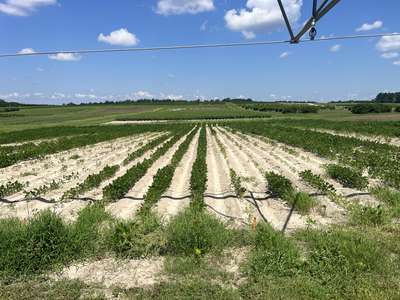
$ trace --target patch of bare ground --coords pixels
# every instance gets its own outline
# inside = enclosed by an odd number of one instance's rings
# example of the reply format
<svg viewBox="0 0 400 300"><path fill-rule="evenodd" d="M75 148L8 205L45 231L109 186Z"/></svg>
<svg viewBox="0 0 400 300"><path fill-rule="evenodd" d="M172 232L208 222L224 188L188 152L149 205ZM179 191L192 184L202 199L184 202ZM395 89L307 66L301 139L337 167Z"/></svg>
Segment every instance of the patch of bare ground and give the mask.
<svg viewBox="0 0 400 300"><path fill-rule="evenodd" d="M224 154L219 147L209 128L207 128L207 155L206 159L208 172L207 185L206 192L204 198L208 210L222 220L233 222L234 225L241 225L249 220L246 215L246 213L250 215L253 210L251 206L241 199L237 198L231 186L230 172L231 164L238 164L229 151Z"/></svg>
<svg viewBox="0 0 400 300"><path fill-rule="evenodd" d="M190 183L192 167L196 159L198 142L200 131L199 129L189 146L189 147L175 171L170 187L164 194L161 199L154 208L158 215L167 221L172 217L176 215L186 207L189 206L191 194L190 189Z"/></svg>
<svg viewBox="0 0 400 300"><path fill-rule="evenodd" d="M144 197L146 194L153 181L153 178L158 171L169 164L174 154L178 148L181 143L186 139L187 135L185 135L167 151L167 153L157 160L153 164L147 171L146 173L125 196L125 197L113 203L109 204L105 209L117 218L126 219L133 217L144 202Z"/></svg>
<svg viewBox="0 0 400 300"><path fill-rule="evenodd" d="M93 284L98 285L110 291L114 288L128 289L136 287L144 287L153 285L157 283L162 279L161 277L164 260L162 257L153 257L155 258L143 259L125 259L107 258L96 261L89 261L72 265L65 268L59 273L49 276L53 279L60 280L64 279L75 280L79 280L87 284Z"/></svg>
<svg viewBox="0 0 400 300"><path fill-rule="evenodd" d="M30 200L26 199L23 191L11 196L6 199L16 203L0 203L0 218L13 217L24 219L31 217L36 213L45 209L51 209L58 213L68 221L72 221L77 215L78 211L86 205L87 201L76 200L68 202L62 202L58 201L64 192L82 182L87 176L99 172L105 165L120 164L127 155L142 144L147 142L152 139L156 138L160 134L151 134L119 139L87 147L75 149L71 151L48 156L42 161L40 160L32 161L31 173L26 177L30 185L25 190L32 190L41 186L48 185L53 181L59 185L57 188L42 195L43 199L36 199ZM25 167L11 172L16 179L21 181L26 169ZM5 181L11 180L8 173ZM74 158L77 154L80 158ZM21 163L25 166L26 162Z"/></svg>

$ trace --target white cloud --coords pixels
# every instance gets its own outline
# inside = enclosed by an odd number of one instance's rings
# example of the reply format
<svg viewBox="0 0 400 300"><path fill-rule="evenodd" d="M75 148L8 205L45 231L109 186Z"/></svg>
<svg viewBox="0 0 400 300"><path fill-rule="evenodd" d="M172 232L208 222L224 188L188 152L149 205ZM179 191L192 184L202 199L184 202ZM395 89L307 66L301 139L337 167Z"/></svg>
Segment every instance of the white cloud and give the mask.
<svg viewBox="0 0 400 300"><path fill-rule="evenodd" d="M342 46L339 44L337 44L333 46L330 48L331 53L332 52L337 52L341 50Z"/></svg>
<svg viewBox="0 0 400 300"><path fill-rule="evenodd" d="M108 35L104 35L102 32L98 37L98 41L100 42L104 42L113 45L130 46L134 46L138 44L139 43L139 39L137 38L135 34L131 33L125 28L120 29L112 32Z"/></svg>
<svg viewBox="0 0 400 300"><path fill-rule="evenodd" d="M400 60L398 61L394 61L393 64L397 66L400 66Z"/></svg>
<svg viewBox="0 0 400 300"><path fill-rule="evenodd" d="M56 0L6 0L5 2L1 3L0 4L0 12L10 15L17 16L27 16L34 12L38 7L42 6L46 6L58 4Z"/></svg>
<svg viewBox="0 0 400 300"><path fill-rule="evenodd" d="M287 58L291 53L286 51L282 53L281 53L279 57L282 59Z"/></svg>
<svg viewBox="0 0 400 300"><path fill-rule="evenodd" d="M39 67L37 67L36 70L38 72L42 72L45 70L43 68Z"/></svg>
<svg viewBox="0 0 400 300"><path fill-rule="evenodd" d="M391 51L391 52L400 50L400 36L383 36L379 41L376 46L378 50L383 52L387 52Z"/></svg>
<svg viewBox="0 0 400 300"><path fill-rule="evenodd" d="M17 53L20 54L31 54L35 53L35 50L31 48L25 48L21 50Z"/></svg>
<svg viewBox="0 0 400 300"><path fill-rule="evenodd" d="M195 14L214 10L215 8L213 0L159 0L157 4L156 13L163 15L172 15L191 14Z"/></svg>
<svg viewBox="0 0 400 300"><path fill-rule="evenodd" d="M73 53L56 53L58 54L50 55L49 54L49 59L53 60L64 61L77 61L81 60L81 56Z"/></svg>
<svg viewBox="0 0 400 300"><path fill-rule="evenodd" d="M386 52L388 53L384 53L380 56L382 56L382 58L387 59L391 59L396 58L400 55L399 54L398 52Z"/></svg>
<svg viewBox="0 0 400 300"><path fill-rule="evenodd" d="M134 97L137 99L151 99L155 97L150 93L146 91L138 91L134 93Z"/></svg>
<svg viewBox="0 0 400 300"><path fill-rule="evenodd" d="M233 9L226 12L225 17L226 26L233 31L240 31L245 37L252 33L254 37L256 31L272 31L280 28L284 26L284 21L280 10L277 1L273 0L247 0L246 7L239 10ZM284 5L289 19L293 23L297 22L301 15L301 9L303 2L302 0L283 0Z"/></svg>
<svg viewBox="0 0 400 300"><path fill-rule="evenodd" d="M356 29L357 32L366 31L368 31L381 28L383 26L383 22L379 20L370 24L368 23L364 23L363 25Z"/></svg>

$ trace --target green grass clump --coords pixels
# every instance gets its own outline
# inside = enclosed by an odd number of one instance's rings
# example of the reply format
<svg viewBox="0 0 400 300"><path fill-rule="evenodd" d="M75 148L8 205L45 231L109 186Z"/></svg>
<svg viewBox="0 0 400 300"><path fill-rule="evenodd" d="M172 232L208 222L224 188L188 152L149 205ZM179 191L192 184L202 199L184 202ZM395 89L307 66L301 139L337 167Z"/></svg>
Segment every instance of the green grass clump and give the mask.
<svg viewBox="0 0 400 300"><path fill-rule="evenodd" d="M388 211L384 207L380 205L376 207L359 205L353 205L350 207L351 217L351 222L356 225L377 226L386 224L390 222L390 215Z"/></svg>
<svg viewBox="0 0 400 300"><path fill-rule="evenodd" d="M308 275L326 289L328 298L334 296L339 298L344 296L352 298L349 293L353 293L357 294L356 290L362 291L364 281L371 282L371 275L377 279L387 275L392 272L390 255L380 242L368 236L353 230L336 229L332 229L325 232L317 230L308 230L298 233L297 237L307 245L307 249L308 255L306 263L302 268L302 272ZM367 286L370 290L375 289Z"/></svg>
<svg viewBox="0 0 400 300"><path fill-rule="evenodd" d="M362 190L366 189L368 185L368 179L363 176L361 172L347 167L334 164L330 164L326 166L327 174L333 179L340 183L345 187L353 188L357 189Z"/></svg>
<svg viewBox="0 0 400 300"><path fill-rule="evenodd" d="M400 216L400 192L384 187L377 187L373 189L372 188L371 192L376 198L377 199L387 205L390 212L391 216L395 218L399 218Z"/></svg>
<svg viewBox="0 0 400 300"><path fill-rule="evenodd" d="M111 229L108 241L110 249L116 253L118 257L127 258L141 258L160 254L165 247L165 239L163 230L160 219L153 213L149 212L149 213L140 215L132 221L121 221L115 224L115 226Z"/></svg>
<svg viewBox="0 0 400 300"><path fill-rule="evenodd" d="M211 299L216 300L235 299L239 300L241 298L237 290L228 287L224 287L216 283L212 283L205 279L194 280L188 279L169 282L163 282L149 288L136 288L129 290L124 293L128 299L186 299L202 299L206 300Z"/></svg>
<svg viewBox="0 0 400 300"><path fill-rule="evenodd" d="M284 199L288 197L289 195L294 193L294 189L292 184L290 180L281 175L277 174L273 172L267 172L265 176L268 182L268 189L272 195L272 196L277 197Z"/></svg>
<svg viewBox="0 0 400 300"><path fill-rule="evenodd" d="M246 272L251 278L255 278L265 276L289 276L296 273L299 262L299 254L295 244L281 233L274 230L270 225L260 224L257 227L254 245L254 249L250 254L246 268Z"/></svg>
<svg viewBox="0 0 400 300"><path fill-rule="evenodd" d="M307 193L303 192L296 192L298 193L288 194L285 198L285 200L292 206L301 214L305 214L309 213L311 209L317 205L317 201L313 198Z"/></svg>
<svg viewBox="0 0 400 300"><path fill-rule="evenodd" d="M68 227L60 218L50 211L46 211L37 215L26 224L16 219L6 219L0 221L0 273L1 277L15 277L40 273L66 261L71 253L70 248L70 232Z"/></svg>
<svg viewBox="0 0 400 300"><path fill-rule="evenodd" d="M200 256L208 252L219 251L225 247L230 240L230 231L218 220L213 216L206 212L192 208L188 208L171 220L166 229L166 236L167 240L166 249L169 254L176 255L195 255Z"/></svg>
<svg viewBox="0 0 400 300"><path fill-rule="evenodd" d="M71 229L71 236L73 253L76 258L83 258L93 256L102 256L106 251L106 245L105 241L108 227L112 222L113 220L110 214L105 211L104 204L100 203L96 203L87 206L79 212L78 219L74 223L70 225Z"/></svg>

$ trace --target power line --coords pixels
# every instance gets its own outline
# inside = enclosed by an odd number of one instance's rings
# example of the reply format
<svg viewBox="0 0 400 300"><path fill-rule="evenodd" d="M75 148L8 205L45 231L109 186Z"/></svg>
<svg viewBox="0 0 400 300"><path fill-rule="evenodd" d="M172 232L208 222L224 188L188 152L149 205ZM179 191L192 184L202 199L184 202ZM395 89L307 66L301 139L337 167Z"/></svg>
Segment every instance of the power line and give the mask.
<svg viewBox="0 0 400 300"><path fill-rule="evenodd" d="M82 54L103 53L126 52L143 52L152 51L175 50L191 49L214 48L242 47L247 46L259 46L266 45L287 44L291 44L291 40L278 40L274 41L247 42L235 43L227 43L205 44L177 45L170 46L148 47L126 48L102 49L73 50L49 51L45 51L29 53L10 53L0 54L0 58L5 58L29 56L58 55L56 54ZM380 34L354 35L318 38L313 40L309 39L300 40L299 43L328 41L337 40L363 39L370 38L396 36L400 36L400 33L384 33Z"/></svg>

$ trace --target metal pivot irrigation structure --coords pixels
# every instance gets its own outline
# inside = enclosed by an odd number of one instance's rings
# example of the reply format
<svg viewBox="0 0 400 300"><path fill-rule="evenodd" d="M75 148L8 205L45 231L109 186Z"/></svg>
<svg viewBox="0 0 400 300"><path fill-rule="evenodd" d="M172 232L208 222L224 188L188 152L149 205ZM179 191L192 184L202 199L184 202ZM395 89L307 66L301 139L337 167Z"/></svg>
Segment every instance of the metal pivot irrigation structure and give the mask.
<svg viewBox="0 0 400 300"><path fill-rule="evenodd" d="M226 43L173 45L167 46L124 48L100 49L55 50L31 52L32 53L0 53L0 58L7 58L27 56L38 56L64 54L82 54L105 53L128 52L145 52L152 51L175 50L192 49L215 48L237 47L282 44L296 44L308 42L326 41L339 40L358 39L382 37L395 36L400 36L400 33L384 33L374 34L352 35L324 37L317 38L317 34L316 23L320 20L338 4L342 0L322 0L322 3L318 0L312 0L312 9L311 16L296 35L293 30L286 12L285 7L281 0L277 0L277 4L278 4L290 36L290 40L273 40L250 42ZM308 32L310 37L306 40L301 38Z"/></svg>

